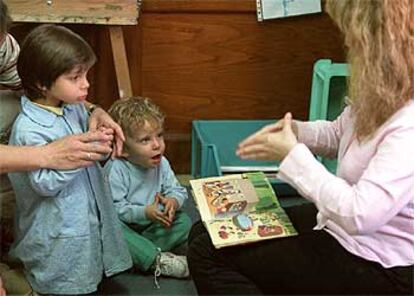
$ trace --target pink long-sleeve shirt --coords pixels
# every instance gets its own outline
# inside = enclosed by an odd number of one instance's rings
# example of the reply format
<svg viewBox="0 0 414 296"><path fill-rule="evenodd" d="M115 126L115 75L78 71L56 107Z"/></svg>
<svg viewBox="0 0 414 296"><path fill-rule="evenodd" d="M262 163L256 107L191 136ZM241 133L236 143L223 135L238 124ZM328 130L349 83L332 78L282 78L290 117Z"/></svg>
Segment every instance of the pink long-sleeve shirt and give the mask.
<svg viewBox="0 0 414 296"><path fill-rule="evenodd" d="M315 203L318 210L316 229L324 229L334 237L348 251L367 260L378 262L384 267L405 266L414 265L414 101L412 100L383 124L369 141L360 143L355 139L351 109L348 106L336 121L297 122L299 142L284 159L280 165L279 178L294 186L306 198ZM312 153L327 156L338 156L337 176L327 171L324 166L317 161Z"/></svg>

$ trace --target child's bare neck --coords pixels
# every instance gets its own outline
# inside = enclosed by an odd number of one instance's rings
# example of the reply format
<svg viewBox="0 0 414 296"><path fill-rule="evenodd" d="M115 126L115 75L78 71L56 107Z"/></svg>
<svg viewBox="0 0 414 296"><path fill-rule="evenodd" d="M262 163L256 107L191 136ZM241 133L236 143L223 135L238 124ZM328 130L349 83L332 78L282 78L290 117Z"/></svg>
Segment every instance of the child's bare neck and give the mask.
<svg viewBox="0 0 414 296"><path fill-rule="evenodd" d="M55 101L49 100L46 98L39 98L37 99L36 99L31 100L35 103L46 106L55 107L61 107L62 105L62 101L56 100Z"/></svg>

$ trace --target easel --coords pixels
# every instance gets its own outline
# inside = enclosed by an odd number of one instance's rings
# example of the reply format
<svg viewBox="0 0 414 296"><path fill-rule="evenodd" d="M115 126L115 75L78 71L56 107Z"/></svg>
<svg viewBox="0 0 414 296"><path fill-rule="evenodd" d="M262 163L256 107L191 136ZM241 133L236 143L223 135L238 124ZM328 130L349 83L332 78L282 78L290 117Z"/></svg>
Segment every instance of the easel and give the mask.
<svg viewBox="0 0 414 296"><path fill-rule="evenodd" d="M108 25L109 32L112 51L119 93L120 98L132 95L132 90L124 39L121 25L136 25L139 13L138 0L101 0L103 1L94 0L6 0L9 10L14 22L64 23L81 24Z"/></svg>

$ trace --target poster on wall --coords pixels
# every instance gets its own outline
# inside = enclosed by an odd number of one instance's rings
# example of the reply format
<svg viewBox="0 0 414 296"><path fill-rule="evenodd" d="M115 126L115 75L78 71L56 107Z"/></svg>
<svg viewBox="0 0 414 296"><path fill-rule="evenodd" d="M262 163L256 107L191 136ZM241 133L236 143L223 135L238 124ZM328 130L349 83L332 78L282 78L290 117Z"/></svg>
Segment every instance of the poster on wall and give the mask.
<svg viewBox="0 0 414 296"><path fill-rule="evenodd" d="M271 19L288 17L306 14L310 14L317 13L321 12L321 0L256 0L257 6L257 13L258 21L262 21Z"/></svg>

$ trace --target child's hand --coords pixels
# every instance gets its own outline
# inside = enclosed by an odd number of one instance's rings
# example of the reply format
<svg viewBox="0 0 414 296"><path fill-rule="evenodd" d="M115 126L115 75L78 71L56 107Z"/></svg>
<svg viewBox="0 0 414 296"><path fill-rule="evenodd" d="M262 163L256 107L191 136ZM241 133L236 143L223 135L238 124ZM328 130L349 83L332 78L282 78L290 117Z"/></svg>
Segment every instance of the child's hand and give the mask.
<svg viewBox="0 0 414 296"><path fill-rule="evenodd" d="M166 227L170 227L171 223L168 218L163 212L159 211L158 206L160 202L160 195L156 194L154 203L150 205L148 205L145 209L145 214L147 218L148 219L154 222L158 222L162 224L162 225Z"/></svg>
<svg viewBox="0 0 414 296"><path fill-rule="evenodd" d="M163 197L161 194L160 196L160 203L164 205L164 215L166 215L170 222L171 223L174 221L175 217L175 213L178 207L178 203L176 199L171 197Z"/></svg>

